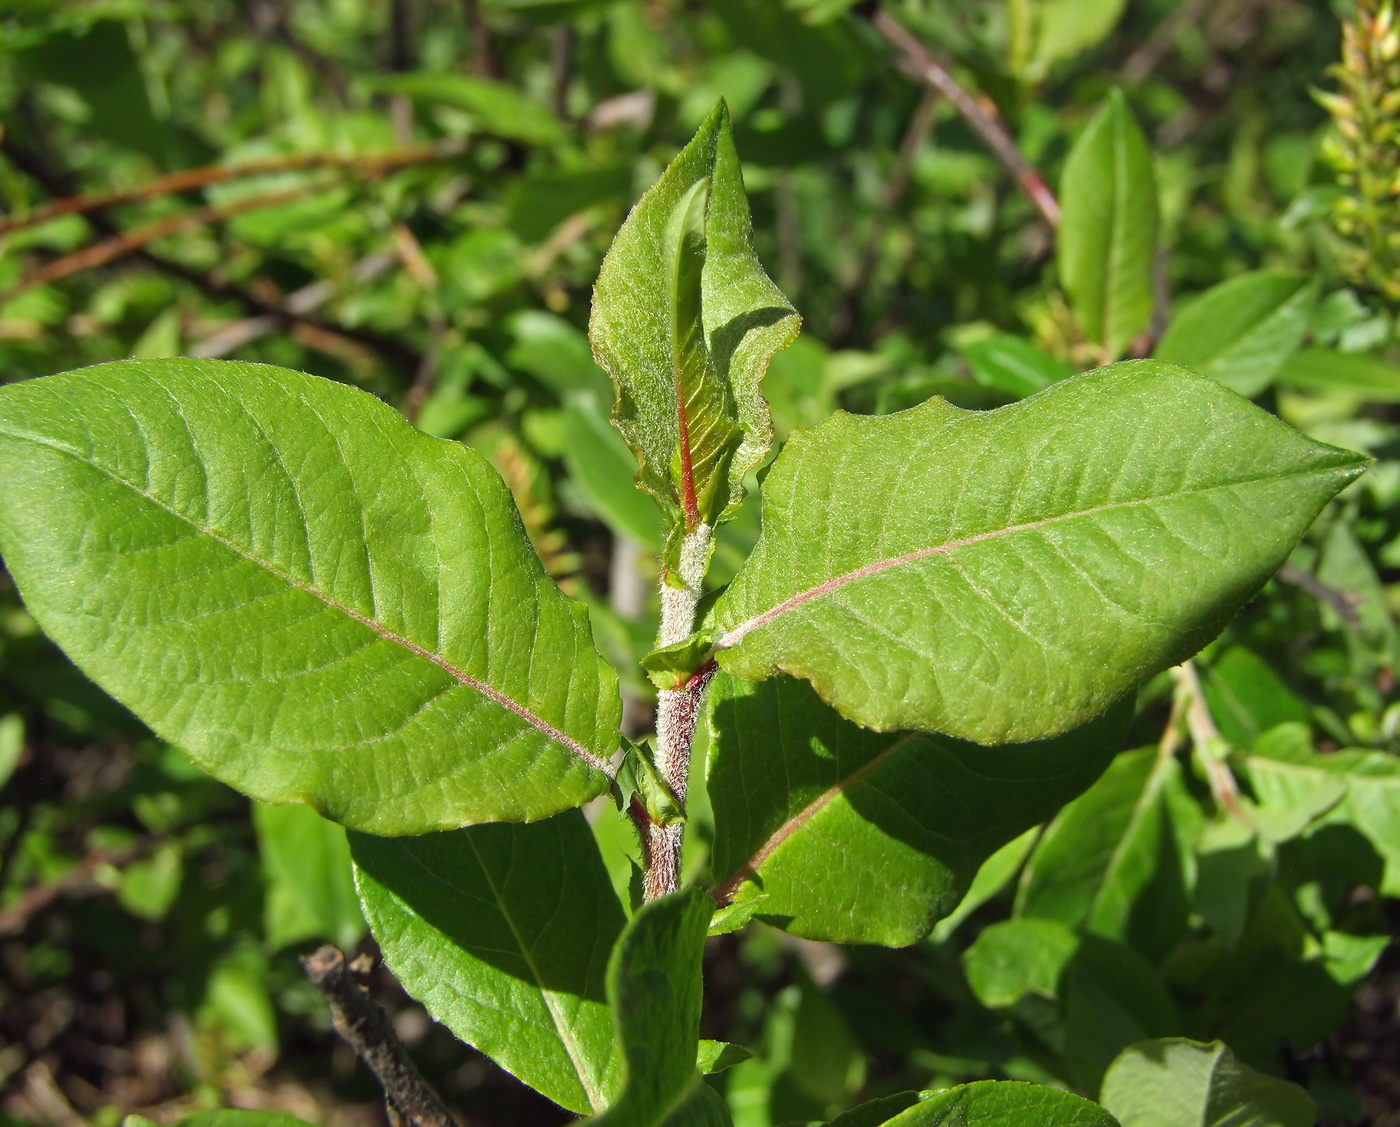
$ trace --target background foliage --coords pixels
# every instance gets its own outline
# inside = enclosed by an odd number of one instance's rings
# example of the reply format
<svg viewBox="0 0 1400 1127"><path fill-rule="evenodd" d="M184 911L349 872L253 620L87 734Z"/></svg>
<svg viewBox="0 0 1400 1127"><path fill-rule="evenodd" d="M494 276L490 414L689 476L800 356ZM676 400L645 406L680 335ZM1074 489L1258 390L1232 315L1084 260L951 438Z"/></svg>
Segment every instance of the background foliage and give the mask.
<svg viewBox="0 0 1400 1127"><path fill-rule="evenodd" d="M894 952L802 942L757 925L709 943L703 1034L757 1050L717 1079L739 1127L826 1118L862 1098L994 1076L1096 1090L1121 1048L1145 1036L1222 1037L1247 1065L1305 1084L1327 1122L1400 1123L1395 1011L1400 969L1384 952L1400 921L1400 703L1395 696L1400 515L1393 118L1395 50L1341 33L1350 8L1300 0L906 0L888 6L1008 128L1021 152L1067 200L1062 230L1075 227L1071 183L1106 184L1101 161L1117 155L1126 258L1105 275L1063 254L1036 208L945 99L925 94L866 20L833 0L395 0L119 0L65 4L30 0L0 10L0 373L8 381L121 357L222 356L280 364L366 387L439 437L462 438L502 472L547 569L587 602L599 642L620 670L634 670L655 633L654 564L663 529L607 416L613 395L583 336L597 266L627 209L723 96L729 101L762 262L804 318L803 334L764 379L779 438L832 412L888 413L940 395L969 408L1010 402L1070 372L1128 352L1246 373L1237 387L1312 436L1373 455L1377 465L1326 511L1285 570L1176 685L1166 675L1141 693L1128 747L1086 796L988 861L964 906L926 941ZM63 1125L239 1105L346 1123L377 1117L373 1085L334 1041L294 957L322 939L370 948L353 892L345 834L304 809L253 805L209 779L90 685L42 638L7 583L0 606L0 1103L17 1120ZM377 986L427 1070L469 1121L555 1123L567 1116L452 1040L382 976ZM726 582L758 531L753 501L722 531L711 579ZM596 818L613 881L627 895L626 827ZM690 865L709 866L704 787L693 787ZM647 731L652 688L637 675L625 684L629 730ZM94 206L43 213L74 196Z"/></svg>

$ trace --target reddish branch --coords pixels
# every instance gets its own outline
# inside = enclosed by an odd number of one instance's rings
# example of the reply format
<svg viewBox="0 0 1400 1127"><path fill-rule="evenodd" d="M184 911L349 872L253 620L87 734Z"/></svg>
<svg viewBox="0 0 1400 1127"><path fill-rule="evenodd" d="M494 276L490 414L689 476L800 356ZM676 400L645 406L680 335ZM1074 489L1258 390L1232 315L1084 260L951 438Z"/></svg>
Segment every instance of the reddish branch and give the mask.
<svg viewBox="0 0 1400 1127"><path fill-rule="evenodd" d="M872 18L873 27L900 53L900 66L914 77L947 98L1015 180L1051 229L1058 226L1060 215L1058 202L1040 174L1021 154L993 107L976 99L958 84L947 68L937 61L915 37L886 12L879 10Z"/></svg>
<svg viewBox="0 0 1400 1127"><path fill-rule="evenodd" d="M362 156L327 154L298 154L235 165L218 165L185 170L159 177L134 188L68 197L52 201L23 215L0 219L0 235L33 226L63 215L84 213L194 190L237 179L280 173L324 169L348 169L372 179L398 168L445 159L461 154L466 147L463 141L447 140Z"/></svg>

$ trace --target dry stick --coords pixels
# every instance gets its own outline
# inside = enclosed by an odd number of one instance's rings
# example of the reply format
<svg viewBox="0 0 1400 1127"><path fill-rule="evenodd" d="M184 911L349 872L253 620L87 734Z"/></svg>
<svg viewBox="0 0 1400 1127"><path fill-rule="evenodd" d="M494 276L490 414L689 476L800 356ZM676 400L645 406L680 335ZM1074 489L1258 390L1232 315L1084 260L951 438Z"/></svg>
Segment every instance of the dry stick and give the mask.
<svg viewBox="0 0 1400 1127"><path fill-rule="evenodd" d="M456 1127L455 1121L439 1095L423 1079L396 1035L384 1011L349 973L343 953L335 946L325 945L302 961L307 977L328 1001L336 1031L375 1075L384 1091L392 1122L397 1115L415 1127Z"/></svg>
<svg viewBox="0 0 1400 1127"><path fill-rule="evenodd" d="M1185 698L1185 716L1194 747L1199 754L1214 799L1221 808L1237 818L1245 818L1240 804L1238 785L1228 766L1220 758L1218 752L1224 742L1208 708L1194 663L1188 660L1171 669L1171 675L1179 691Z"/></svg>
<svg viewBox="0 0 1400 1127"><path fill-rule="evenodd" d="M181 171L156 178L142 185L127 189L62 198L34 209L23 215L0 219L0 235L27 228L67 214L80 214L133 202L145 201L247 177L330 168L361 171L371 179L398 168L450 158L465 152L466 144L456 139L362 156L349 156L334 154L299 154L227 166L209 166Z"/></svg>
<svg viewBox="0 0 1400 1127"><path fill-rule="evenodd" d="M1060 215L1058 202L1037 170L1026 161L992 107L985 108L959 85L948 70L936 60L916 38L885 11L879 10L872 18L872 25L901 54L901 63L906 71L947 98L1015 180L1051 229L1058 226Z"/></svg>

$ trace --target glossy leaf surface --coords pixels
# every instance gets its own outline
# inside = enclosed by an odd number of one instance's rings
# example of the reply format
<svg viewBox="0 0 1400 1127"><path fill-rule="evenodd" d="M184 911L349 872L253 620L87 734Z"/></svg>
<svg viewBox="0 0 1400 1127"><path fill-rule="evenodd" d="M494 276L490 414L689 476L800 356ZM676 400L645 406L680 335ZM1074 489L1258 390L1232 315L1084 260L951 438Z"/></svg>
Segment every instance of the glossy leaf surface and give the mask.
<svg viewBox="0 0 1400 1127"><path fill-rule="evenodd" d="M620 708L615 676L594 650L585 611L557 590L526 540L508 490L484 460L463 445L426 438L380 401L347 386L272 367L218 361L154 360L115 363L0 388L0 549L34 616L88 675L213 775L265 802L305 801L345 825L381 833L412 833L488 820L538 818L583 802L606 788L605 760L615 749Z"/></svg>
<svg viewBox="0 0 1400 1127"><path fill-rule="evenodd" d="M1061 182L1062 219L1057 234L1059 276L1085 335L1100 345L1108 360L1122 356L1136 335L1146 327L1152 310L1152 267L1157 247L1158 203L1151 151L1121 91L1115 89L1073 146L1067 158Z"/></svg>
<svg viewBox="0 0 1400 1127"><path fill-rule="evenodd" d="M625 1062L623 1091L614 1104L591 1122L608 1127L725 1127L730 1121L723 1100L704 1083L697 1068L698 1032L702 992L701 963L713 902L699 890L688 890L653 900L638 911L617 944L607 969L607 994L614 1018L618 1047Z"/></svg>
<svg viewBox="0 0 1400 1127"><path fill-rule="evenodd" d="M621 1070L605 995L605 968L625 920L588 825L580 811L571 811L539 823L481 826L419 837L392 839L352 833L351 841L365 913L390 968L436 1019L526 1083L568 1109L584 1114L603 1109L618 1090ZM693 1044L688 1065L696 1066Z"/></svg>
<svg viewBox="0 0 1400 1127"><path fill-rule="evenodd" d="M763 458L772 440L772 422L758 387L771 355L795 338L799 318L764 272L753 250L749 213L727 111L721 102L651 190L636 205L604 261L595 290L590 335L598 361L612 376L619 394L614 419L639 460L638 484L660 503L673 550L682 532L722 519L742 502L744 476Z"/></svg>
<svg viewBox="0 0 1400 1127"><path fill-rule="evenodd" d="M887 1127L1027 1127L1030 1123L1042 1127L1117 1127L1117 1121L1103 1109L1080 1097L1044 1086L1014 1081L981 1081L927 1094L916 1104L887 1122Z"/></svg>
<svg viewBox="0 0 1400 1127"><path fill-rule="evenodd" d="M1205 292L1173 319L1154 352L1155 358L1187 367L1215 379L1243 396L1253 397L1268 387L1308 331L1310 316L1316 297L1316 285L1299 275L1277 270L1259 270L1233 278Z"/></svg>
<svg viewBox="0 0 1400 1127"><path fill-rule="evenodd" d="M988 748L940 736L913 732L881 733L858 727L824 704L807 683L784 676L755 684L720 673L711 684L709 790L715 825L711 862L721 900L754 901L758 917L808 939L904 946L919 939L957 904L983 859L1088 787L1120 746L1129 713L1126 704L1084 728L1042 743Z"/></svg>
<svg viewBox="0 0 1400 1127"><path fill-rule="evenodd" d="M989 412L966 412L937 399L895 415L871 418L841 414L790 439L764 483L764 529L755 551L716 606L720 665L741 677L760 680L782 670L808 679L844 716L877 730L923 728L985 743L1026 741L1056 735L1087 721L1143 679L1197 651L1279 566L1325 502L1362 470L1363 457L1314 442L1210 380L1154 361L1126 362L1059 383L1027 400Z"/></svg>
<svg viewBox="0 0 1400 1127"><path fill-rule="evenodd" d="M1182 1039L1145 1041L1128 1048L1111 1066L1104 1079L1101 1100L1124 1127L1313 1127L1318 1112L1308 1094L1298 1086L1257 1071L1239 1062L1223 1042L1204 1044Z"/></svg>

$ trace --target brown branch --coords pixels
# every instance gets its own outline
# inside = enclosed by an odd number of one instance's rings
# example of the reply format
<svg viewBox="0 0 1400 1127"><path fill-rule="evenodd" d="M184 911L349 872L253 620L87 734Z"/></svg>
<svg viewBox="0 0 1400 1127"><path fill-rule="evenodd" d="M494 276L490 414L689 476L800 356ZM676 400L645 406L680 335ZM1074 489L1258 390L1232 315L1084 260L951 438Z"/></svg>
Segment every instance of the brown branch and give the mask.
<svg viewBox="0 0 1400 1127"><path fill-rule="evenodd" d="M879 9L872 18L872 25L900 54L900 65L906 72L947 98L1012 177L1051 229L1058 227L1060 212L1058 202L1040 174L1020 153L1005 126L989 102L985 106L958 84L947 68L937 61L915 37L885 11Z"/></svg>
<svg viewBox="0 0 1400 1127"><path fill-rule="evenodd" d="M492 36L490 27L485 18L480 0L463 0L464 11L472 46L472 70L479 77L493 79L497 77L497 69L492 47Z"/></svg>
<svg viewBox="0 0 1400 1127"><path fill-rule="evenodd" d="M247 177L323 169L344 169L361 173L371 179L399 168L451 158L465 152L466 144L458 140L447 140L364 156L348 156L336 154L297 154L234 165L201 167L165 175L133 188L61 198L40 206L23 215L0 219L0 236L68 214L80 214L133 202L150 200Z"/></svg>
<svg viewBox="0 0 1400 1127"><path fill-rule="evenodd" d="M384 1091L392 1122L405 1121L413 1127L456 1127L455 1121L439 1095L424 1080L394 1032L385 1012L350 974L343 953L334 946L326 945L302 960L307 977L328 1001L336 1031L375 1075Z"/></svg>
<svg viewBox="0 0 1400 1127"><path fill-rule="evenodd" d="M227 205L202 207L163 218L117 234L54 260L22 277L14 286L0 296L0 305L4 305L23 292L37 286L51 283L81 272L99 267L139 250L151 242L193 227L216 223L248 211L290 202L324 188L303 186L293 189L247 197Z"/></svg>
<svg viewBox="0 0 1400 1127"><path fill-rule="evenodd" d="M32 918L63 897L101 889L92 882L96 870L104 865L120 865L139 859L152 850L158 842L157 837L151 836L121 847L106 847L93 850L81 859L61 877L56 880L28 888L16 902L0 912L0 935L10 935L22 932Z"/></svg>
<svg viewBox="0 0 1400 1127"><path fill-rule="evenodd" d="M1337 613L1348 626L1354 629L1359 627L1360 620L1357 608L1364 600L1360 596L1334 588L1320 581L1316 576L1291 562L1285 562L1275 575L1280 580L1300 588Z"/></svg>

